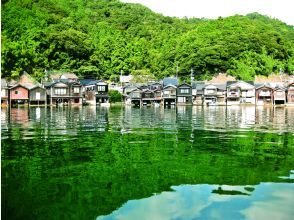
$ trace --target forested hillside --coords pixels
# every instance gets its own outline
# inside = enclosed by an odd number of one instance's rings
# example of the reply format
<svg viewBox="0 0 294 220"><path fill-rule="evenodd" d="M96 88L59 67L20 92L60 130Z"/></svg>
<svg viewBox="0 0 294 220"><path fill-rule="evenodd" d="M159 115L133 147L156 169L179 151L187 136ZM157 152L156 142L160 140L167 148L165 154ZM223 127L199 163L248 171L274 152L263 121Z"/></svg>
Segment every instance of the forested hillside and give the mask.
<svg viewBox="0 0 294 220"><path fill-rule="evenodd" d="M290 74L294 74L294 28L278 20L254 13L244 16L235 16L213 20L203 19L182 19L167 17L155 13L147 8L137 4L127 4L114 0L11 0L2 2L2 77L14 78L25 71L39 79L44 77L45 70L53 70L72 71L83 77L97 77L107 79L114 79L119 75L121 70L126 74L152 74L158 78L174 74L178 71L179 76L188 77L192 67L197 78L207 78L218 72L227 72L241 79L250 79L257 74L265 75L282 70Z"/></svg>

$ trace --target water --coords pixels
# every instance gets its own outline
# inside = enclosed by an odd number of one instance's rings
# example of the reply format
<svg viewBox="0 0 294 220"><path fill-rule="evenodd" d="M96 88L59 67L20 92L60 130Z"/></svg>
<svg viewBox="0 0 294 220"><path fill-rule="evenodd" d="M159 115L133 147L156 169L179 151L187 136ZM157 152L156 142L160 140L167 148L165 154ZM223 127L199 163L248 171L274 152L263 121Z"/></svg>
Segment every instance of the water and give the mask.
<svg viewBox="0 0 294 220"><path fill-rule="evenodd" d="M236 107L179 107L171 109L155 108L138 108L122 107L100 108L84 107L13 108L9 110L2 107L1 117L2 215L2 219L162 219L291 219L294 215L294 116L294 108Z"/></svg>

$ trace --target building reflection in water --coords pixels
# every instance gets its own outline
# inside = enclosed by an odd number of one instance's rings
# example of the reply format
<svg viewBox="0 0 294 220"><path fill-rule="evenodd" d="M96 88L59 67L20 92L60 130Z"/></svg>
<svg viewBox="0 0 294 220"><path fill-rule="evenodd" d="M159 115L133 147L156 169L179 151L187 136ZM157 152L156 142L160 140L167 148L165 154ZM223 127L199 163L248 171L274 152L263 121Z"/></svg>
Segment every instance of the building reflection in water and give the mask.
<svg viewBox="0 0 294 220"><path fill-rule="evenodd" d="M48 131L48 135L75 135L79 129L96 132L104 132L110 130L116 130L122 134L134 131L139 132L143 127L145 132L154 133L156 128L160 128L169 133L177 134L180 128L191 132L191 140L196 130L213 130L217 131L253 129L256 131L265 131L276 130L280 132L288 131L294 123L294 108L288 107L238 106L211 106L207 107L197 106L178 106L174 108L165 108L159 107L155 108L149 107L136 108L129 106L111 107L113 108L96 106L54 107L35 107L1 108L1 122L2 130L8 129L8 124L15 124L24 128L32 127L34 123L38 123Z"/></svg>

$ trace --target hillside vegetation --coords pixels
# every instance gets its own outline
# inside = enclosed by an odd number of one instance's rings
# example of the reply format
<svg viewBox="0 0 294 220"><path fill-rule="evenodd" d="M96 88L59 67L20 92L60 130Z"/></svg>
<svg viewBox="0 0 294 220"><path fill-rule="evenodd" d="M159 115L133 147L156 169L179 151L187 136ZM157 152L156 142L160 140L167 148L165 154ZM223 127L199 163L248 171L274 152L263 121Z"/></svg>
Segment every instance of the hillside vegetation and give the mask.
<svg viewBox="0 0 294 220"><path fill-rule="evenodd" d="M290 74L294 74L294 28L278 20L254 13L243 16L238 15L214 20L202 19L182 19L167 17L155 13L142 5L122 3L116 0L10 0L2 2L2 77L17 78L24 70L38 79L43 78L46 70L53 70L72 71L83 77L95 77L107 79L116 79L122 69L124 74L153 75L157 78L177 74L182 78L189 77L192 68L197 79L210 77L219 72L225 72L245 80L251 79L257 74L265 75L282 70Z"/></svg>

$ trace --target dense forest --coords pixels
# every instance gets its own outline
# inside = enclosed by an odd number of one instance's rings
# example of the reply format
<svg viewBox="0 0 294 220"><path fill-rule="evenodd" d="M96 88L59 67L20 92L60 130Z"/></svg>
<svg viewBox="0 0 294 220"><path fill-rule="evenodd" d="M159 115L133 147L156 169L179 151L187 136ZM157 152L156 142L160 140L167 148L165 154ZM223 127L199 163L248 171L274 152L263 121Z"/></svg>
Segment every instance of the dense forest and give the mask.
<svg viewBox="0 0 294 220"><path fill-rule="evenodd" d="M178 74L181 78L189 77L192 68L196 79L207 78L219 72L226 72L240 79L248 80L253 78L256 74L263 75L282 71L294 75L294 28L276 19L254 13L243 16L237 15L225 18L211 19L183 19L168 17L158 14L139 4L128 4L113 0L2 0L2 52L2 77L17 78L24 70L38 79L44 78L45 72L56 71L71 71L82 77L93 77L116 80L121 71L125 74L144 75L150 75L158 78Z"/></svg>

